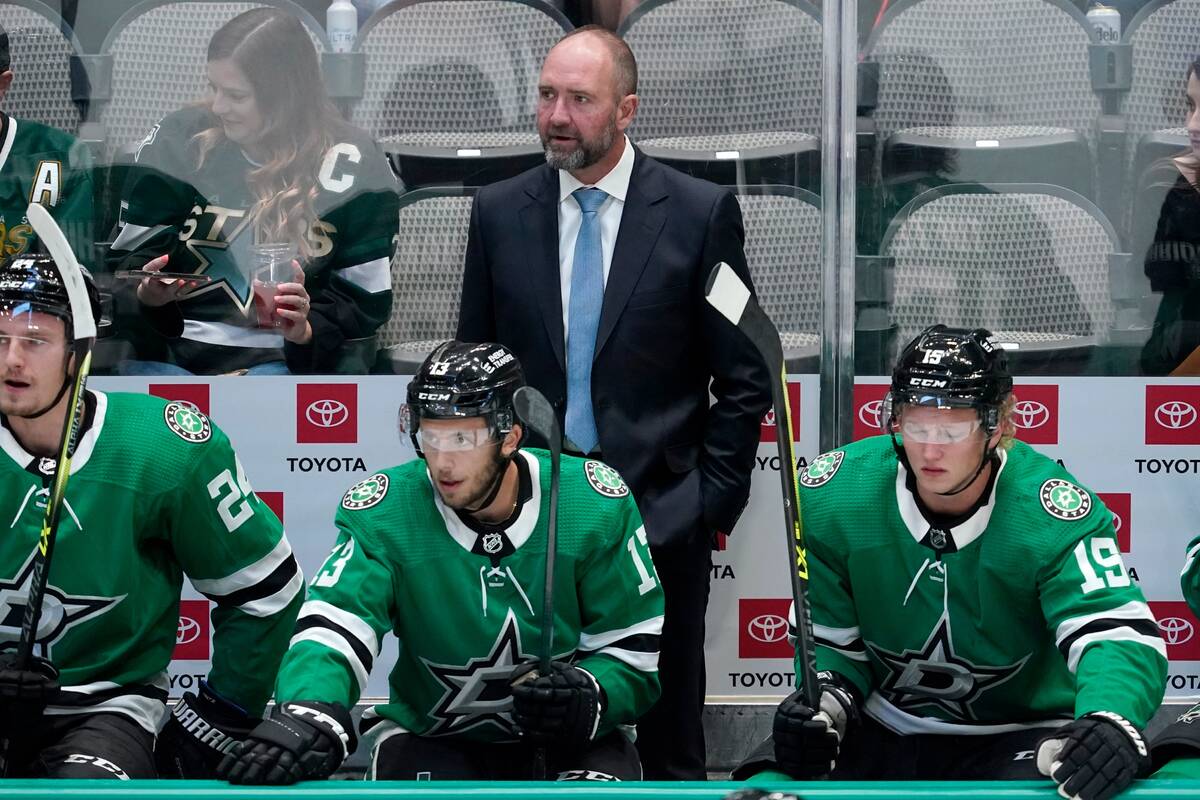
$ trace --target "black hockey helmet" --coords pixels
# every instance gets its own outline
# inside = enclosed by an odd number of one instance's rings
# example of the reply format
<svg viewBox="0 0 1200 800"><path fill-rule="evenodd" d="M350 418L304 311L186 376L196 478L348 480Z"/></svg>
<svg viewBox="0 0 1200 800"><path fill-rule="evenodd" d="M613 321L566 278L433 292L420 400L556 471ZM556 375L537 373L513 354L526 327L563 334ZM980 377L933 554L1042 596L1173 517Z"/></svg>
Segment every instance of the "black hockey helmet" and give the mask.
<svg viewBox="0 0 1200 800"><path fill-rule="evenodd" d="M881 422L885 433L891 433L895 413L904 404L944 408L975 408L989 436L998 428L1001 403L1012 392L1013 380L1009 371L1006 352L987 329L951 328L940 324L926 328L904 348L893 370L889 394L885 400Z"/></svg>
<svg viewBox="0 0 1200 800"><path fill-rule="evenodd" d="M475 344L449 341L438 346L423 363L408 385L406 405L401 410L401 427L407 431L417 452L423 455L417 436L421 419L445 419L483 417L501 439L511 431L516 420L513 402L515 391L526 384L523 371L515 355L503 345L492 343Z"/></svg>
<svg viewBox="0 0 1200 800"><path fill-rule="evenodd" d="M61 319L65 322L68 342L73 338L73 316L67 290L57 266L52 258L46 255L22 254L0 260L0 311L13 316L35 312L47 313ZM94 321L99 325L101 313L99 292L91 275L86 269L81 269Z"/></svg>

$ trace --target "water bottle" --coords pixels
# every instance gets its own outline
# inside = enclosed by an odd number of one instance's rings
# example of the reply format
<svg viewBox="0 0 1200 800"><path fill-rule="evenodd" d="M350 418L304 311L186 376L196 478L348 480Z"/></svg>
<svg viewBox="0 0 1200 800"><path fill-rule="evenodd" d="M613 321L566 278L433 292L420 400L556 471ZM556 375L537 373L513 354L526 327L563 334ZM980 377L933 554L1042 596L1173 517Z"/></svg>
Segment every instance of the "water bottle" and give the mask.
<svg viewBox="0 0 1200 800"><path fill-rule="evenodd" d="M1100 43L1105 44L1116 44L1120 42L1121 34L1121 16L1117 9L1095 3L1087 12L1086 17L1089 24L1093 27Z"/></svg>
<svg viewBox="0 0 1200 800"><path fill-rule="evenodd" d="M332 52L339 53L351 52L357 33L357 11L350 0L332 0L327 11L326 22L326 30Z"/></svg>

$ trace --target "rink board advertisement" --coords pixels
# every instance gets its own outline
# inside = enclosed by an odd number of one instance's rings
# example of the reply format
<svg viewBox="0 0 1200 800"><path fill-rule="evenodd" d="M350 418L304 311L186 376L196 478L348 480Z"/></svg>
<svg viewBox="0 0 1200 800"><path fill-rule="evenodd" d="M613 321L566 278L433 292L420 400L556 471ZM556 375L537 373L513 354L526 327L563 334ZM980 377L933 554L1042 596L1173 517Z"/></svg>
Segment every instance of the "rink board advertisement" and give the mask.
<svg viewBox="0 0 1200 800"><path fill-rule="evenodd" d="M1200 696L1200 625L1183 603L1178 582L1186 545L1200 530L1200 383L1122 378L1017 379L1016 435L1062 463L1112 510L1118 522L1117 537L1131 576L1142 588L1157 617L1171 659L1167 694L1179 699ZM145 392L190 403L209 414L231 438L257 494L282 518L302 569L311 577L334 543L333 514L345 489L373 472L415 457L410 443L397 432L397 414L409 378L380 376L358 381L338 378L241 377L180 379L97 377L89 385L100 390ZM731 537L721 537L713 558L706 650L709 699L781 697L795 681L785 625L789 589L773 414L763 420L749 504ZM192 688L208 670L212 636L209 602L185 585L171 678L173 697ZM817 455L819 425L818 376L802 374L789 383L796 456L801 467ZM862 378L855 387L855 437L877 432L880 402L887 388L884 378ZM398 645L389 638L371 676L366 694L377 698L386 695L386 676Z"/></svg>

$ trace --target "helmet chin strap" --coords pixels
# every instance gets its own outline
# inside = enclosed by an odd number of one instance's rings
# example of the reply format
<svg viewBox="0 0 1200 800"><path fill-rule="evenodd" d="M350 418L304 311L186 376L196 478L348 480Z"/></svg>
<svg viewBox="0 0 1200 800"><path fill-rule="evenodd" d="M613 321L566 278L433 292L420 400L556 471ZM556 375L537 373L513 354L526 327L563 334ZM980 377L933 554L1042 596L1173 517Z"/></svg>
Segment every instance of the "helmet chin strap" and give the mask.
<svg viewBox="0 0 1200 800"><path fill-rule="evenodd" d="M68 353L67 360L67 364L64 365L64 380L59 390L51 402L46 406L36 413L24 415L24 419L36 419L41 417L57 406L72 384L72 377L70 373L66 368L69 364L70 355Z"/></svg>
<svg viewBox="0 0 1200 800"><path fill-rule="evenodd" d="M496 471L495 476L489 489L484 499L473 508L467 507L462 510L467 513L472 514L476 514L486 508L494 501L500 490L508 468L511 464L516 454L515 449L512 455L500 458L500 467Z"/></svg>
<svg viewBox="0 0 1200 800"><path fill-rule="evenodd" d="M996 448L989 446L990 434L984 445L984 450L979 465L972 475L953 490L935 493L940 496L953 496L961 493L971 486L988 464L994 460ZM894 431L889 431L893 447L899 460L905 468L911 473L912 467L902 445L898 442Z"/></svg>

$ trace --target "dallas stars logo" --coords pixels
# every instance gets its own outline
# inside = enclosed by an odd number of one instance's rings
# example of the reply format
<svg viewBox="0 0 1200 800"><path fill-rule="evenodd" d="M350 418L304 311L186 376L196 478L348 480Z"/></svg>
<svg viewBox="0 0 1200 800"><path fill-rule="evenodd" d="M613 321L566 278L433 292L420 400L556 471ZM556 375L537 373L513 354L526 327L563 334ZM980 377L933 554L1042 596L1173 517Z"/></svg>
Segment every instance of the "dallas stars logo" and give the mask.
<svg viewBox="0 0 1200 800"><path fill-rule="evenodd" d="M1040 489L1040 499L1044 509L1051 515L1057 518L1069 521L1084 517L1090 512L1092 504L1090 495L1084 491L1067 481L1059 479L1049 479L1043 483Z"/></svg>
<svg viewBox="0 0 1200 800"><path fill-rule="evenodd" d="M844 451L833 451L821 455L814 459L800 476L800 484L810 488L816 488L826 483L833 478L839 469L844 458Z"/></svg>
<svg viewBox="0 0 1200 800"><path fill-rule="evenodd" d="M436 724L424 735L442 735L459 733L474 728L490 725L515 739L515 732L511 717L512 699L509 681L515 666L531 658L522 653L519 627L511 608L489 653L485 658L472 659L464 666L435 664L426 659L422 659L429 671L446 689L435 708L430 713Z"/></svg>
<svg viewBox="0 0 1200 800"><path fill-rule="evenodd" d="M591 487L599 493L607 497L616 498L627 495L629 490L617 471L604 463L595 461L588 461L585 465L586 476Z"/></svg>
<svg viewBox="0 0 1200 800"><path fill-rule="evenodd" d="M48 583L45 593L35 641L47 646L47 657L53 658L53 645L71 628L99 616L108 611L124 599L125 595L117 597L100 597L80 595L70 595ZM11 581L0 579L0 647L18 641L33 575L34 557L32 553Z"/></svg>
<svg viewBox="0 0 1200 800"><path fill-rule="evenodd" d="M1018 673L1028 659L1027 655L1014 664L1003 666L980 666L954 653L949 618L943 615L920 651L907 650L897 655L867 641L868 646L888 671L880 690L894 706L902 710L930 707L940 710L953 721L969 721L977 719L971 704L984 692L1000 685Z"/></svg>
<svg viewBox="0 0 1200 800"><path fill-rule="evenodd" d="M378 504L386 495L388 488L389 481L386 475L379 473L359 482L350 488L343 497L341 505L348 510L359 510L371 507Z"/></svg>

